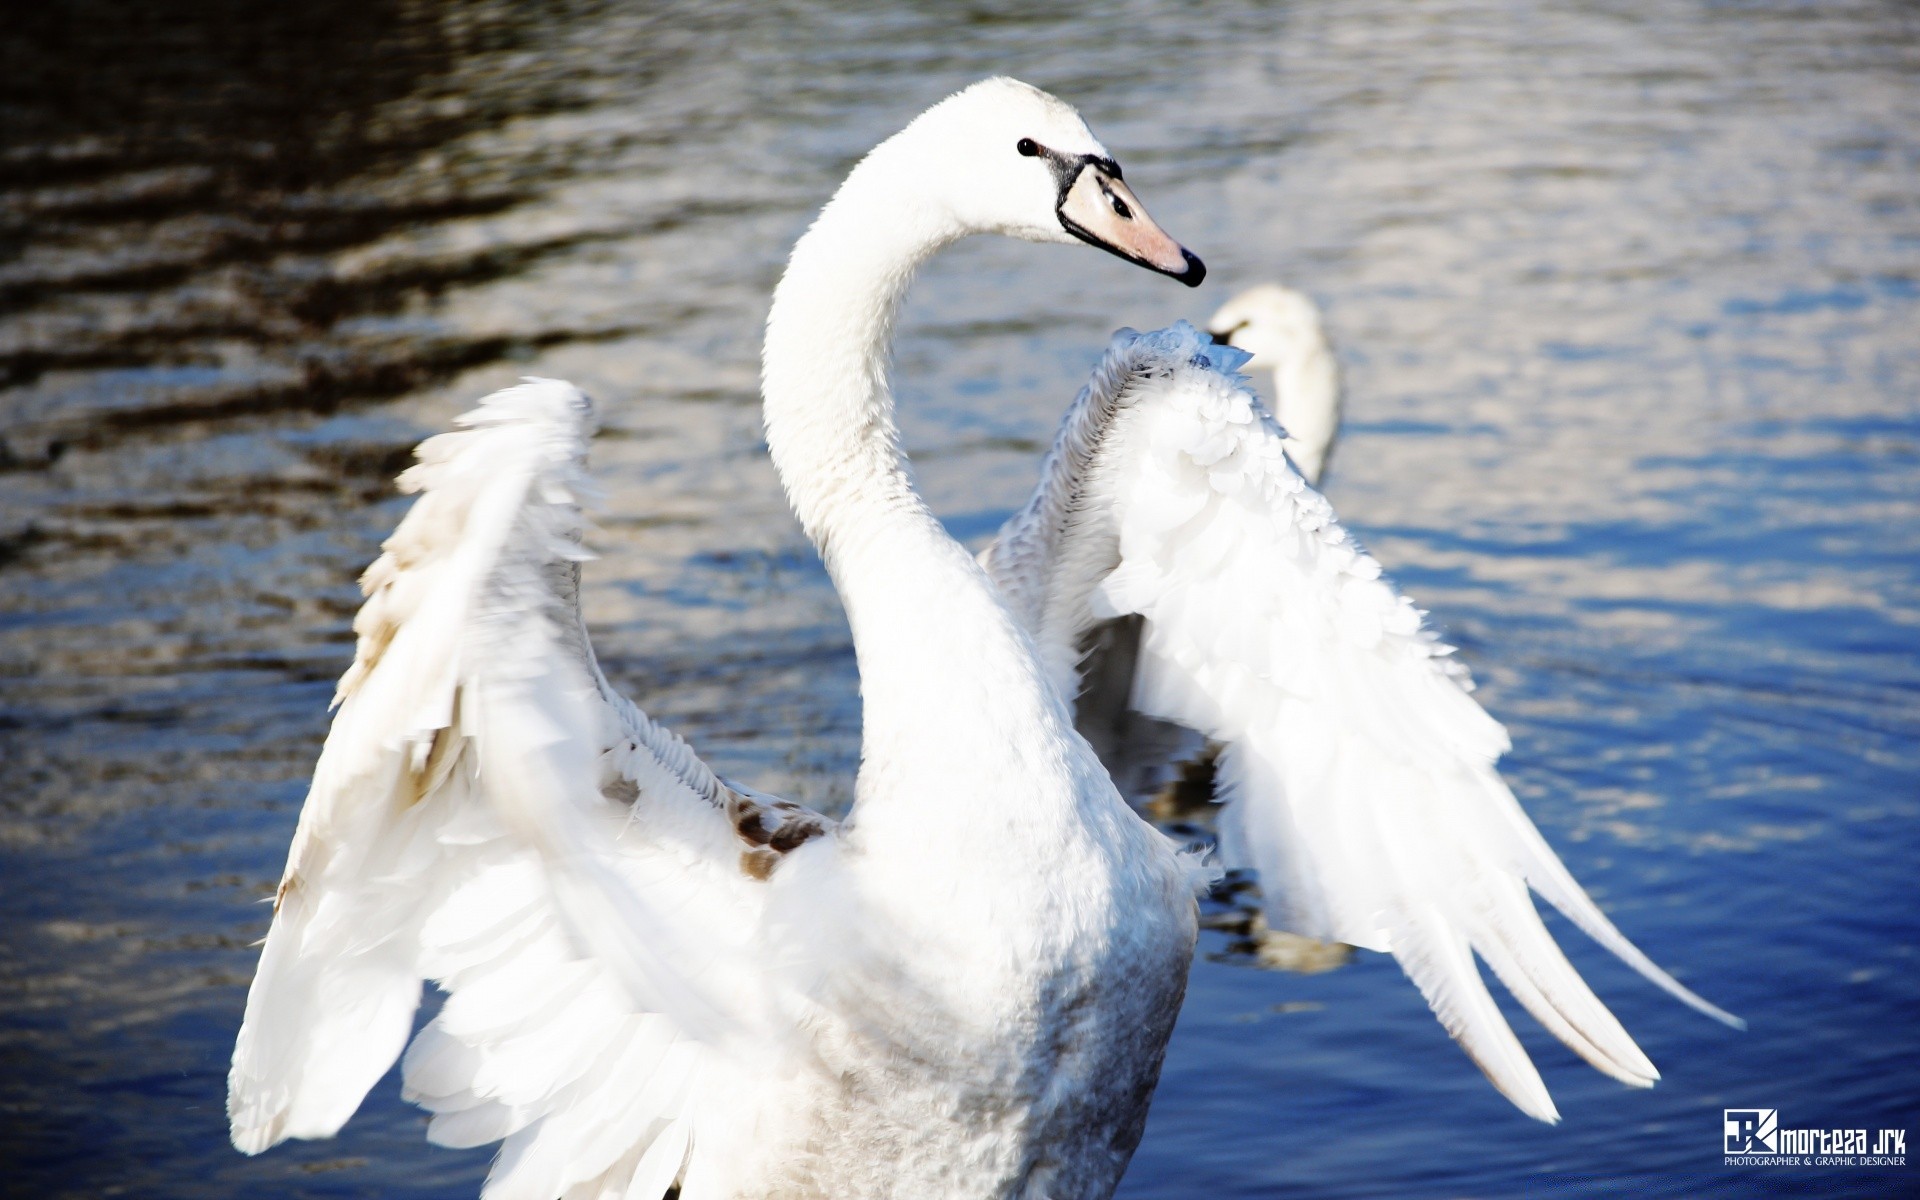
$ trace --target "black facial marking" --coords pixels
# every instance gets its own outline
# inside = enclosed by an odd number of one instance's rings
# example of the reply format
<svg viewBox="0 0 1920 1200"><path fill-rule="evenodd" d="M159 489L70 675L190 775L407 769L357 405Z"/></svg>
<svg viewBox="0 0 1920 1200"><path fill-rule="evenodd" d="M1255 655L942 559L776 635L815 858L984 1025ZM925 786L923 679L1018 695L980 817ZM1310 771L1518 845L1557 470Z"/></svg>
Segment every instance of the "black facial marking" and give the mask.
<svg viewBox="0 0 1920 1200"><path fill-rule="evenodd" d="M1015 146L1021 154L1045 158L1054 173L1057 187L1056 214L1064 230L1090 244L1129 261L1174 278L1190 287L1198 287L1206 273L1204 264L1190 252L1183 250L1184 267L1179 272L1159 267L1124 252L1102 240L1069 218L1064 210L1070 191L1084 170L1093 169L1102 191L1117 217L1131 221L1134 211L1108 185L1108 180L1123 180L1124 176L1118 163L1109 157L1091 154L1067 155L1023 138Z"/></svg>
<svg viewBox="0 0 1920 1200"><path fill-rule="evenodd" d="M1094 155L1068 155L1037 143L1033 139L1022 137L1016 144L1016 150L1023 156L1044 158L1051 168L1055 177L1061 204L1065 201L1066 195L1082 170L1089 165L1095 167L1106 176L1116 179L1123 178L1119 166L1110 158Z"/></svg>

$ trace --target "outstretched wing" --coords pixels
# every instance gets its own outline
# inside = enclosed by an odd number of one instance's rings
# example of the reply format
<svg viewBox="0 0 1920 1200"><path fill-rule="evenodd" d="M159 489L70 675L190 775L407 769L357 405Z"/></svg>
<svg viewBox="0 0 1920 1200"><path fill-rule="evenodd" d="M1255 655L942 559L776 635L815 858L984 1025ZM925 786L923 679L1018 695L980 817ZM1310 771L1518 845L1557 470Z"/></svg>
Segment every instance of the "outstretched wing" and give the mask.
<svg viewBox="0 0 1920 1200"><path fill-rule="evenodd" d="M1269 923L1300 934L1392 952L1447 1028L1505 1096L1537 1119L1558 1118L1543 1083L1489 995L1473 959L1476 952L1541 1023L1598 1069L1631 1085L1650 1086L1658 1073L1556 947L1528 897L1529 885L1591 936L1676 997L1721 1020L1737 1021L1688 991L1628 943L1577 884L1520 808L1493 765L1509 745L1504 731L1472 698L1466 673L1285 458L1282 431L1233 372L1247 357L1182 324L1154 334L1120 333L1069 413L1032 500L982 558L1068 695L1076 693L1090 630L1119 617L1141 626L1129 700L1138 712L1201 732L1219 745L1220 847L1227 864L1259 869Z"/></svg>
<svg viewBox="0 0 1920 1200"><path fill-rule="evenodd" d="M286 1138L333 1135L406 1044L424 978L438 982L450 998L405 1054L406 1095L433 1112L430 1138L464 1147L505 1139L486 1195L544 1200L559 1194L661 1196L679 1175L691 1134L685 1100L709 1048L744 1033L766 1040L767 986L748 950L767 876L783 854L829 829L814 813L723 785L686 745L611 690L594 661L576 603L583 519L576 501L593 424L590 402L570 384L536 380L489 397L452 432L426 441L401 486L422 494L364 577L356 660L339 685L336 716L302 812L232 1061L229 1107L234 1145L254 1154Z"/></svg>

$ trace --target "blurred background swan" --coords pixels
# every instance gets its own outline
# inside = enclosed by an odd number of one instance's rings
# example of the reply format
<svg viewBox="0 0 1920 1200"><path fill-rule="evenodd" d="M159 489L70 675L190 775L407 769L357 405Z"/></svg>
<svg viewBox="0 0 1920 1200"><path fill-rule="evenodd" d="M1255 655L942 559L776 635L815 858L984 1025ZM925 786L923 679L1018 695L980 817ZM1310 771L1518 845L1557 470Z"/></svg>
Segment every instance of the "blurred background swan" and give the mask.
<svg viewBox="0 0 1920 1200"><path fill-rule="evenodd" d="M1342 415L1342 377L1336 353L1326 333L1319 307L1304 293L1273 282L1239 291L1209 318L1207 328L1215 340L1253 354L1249 367L1265 370L1270 376L1268 402L1287 435L1286 453L1309 483L1319 488L1339 432Z"/></svg>

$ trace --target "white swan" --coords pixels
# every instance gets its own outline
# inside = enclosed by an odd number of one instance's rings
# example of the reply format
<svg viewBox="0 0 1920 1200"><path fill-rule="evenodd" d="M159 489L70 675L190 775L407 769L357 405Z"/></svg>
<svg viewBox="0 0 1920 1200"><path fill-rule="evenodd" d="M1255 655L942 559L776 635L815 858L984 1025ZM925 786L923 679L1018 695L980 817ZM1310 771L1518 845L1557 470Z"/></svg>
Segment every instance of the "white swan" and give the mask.
<svg viewBox="0 0 1920 1200"><path fill-rule="evenodd" d="M1148 219L1105 151L1068 106L1021 83L991 79L936 105L861 162L795 249L769 318L763 373L769 446L793 504L846 602L862 678L866 727L855 805L843 824L718 779L685 745L612 691L595 664L577 606L581 480L592 409L571 385L540 380L497 394L423 448L403 484L422 494L367 574L357 650L296 834L233 1058L229 1103L234 1143L244 1151L336 1132L403 1048L406 1096L431 1111L430 1139L459 1147L504 1141L484 1193L495 1200L565 1197L790 1197L1108 1197L1137 1143L1195 944L1197 867L1129 809L1072 723L1075 627L1088 611L1145 611L1153 708L1196 712L1249 763L1240 801L1254 858L1261 862L1294 797L1265 792L1269 729L1239 726L1319 694L1313 727L1337 746L1361 738L1399 794L1351 793L1325 758L1347 823L1369 820L1369 804L1429 828L1424 840L1314 827L1288 860L1340 885L1271 893L1349 941L1392 946L1482 1056L1490 1035L1466 940L1514 948L1489 957L1532 1004L1545 992L1569 1015L1555 1031L1634 1082L1653 1072L1552 950L1515 871L1541 872L1550 896L1631 955L1561 870L1487 767L1498 731L1463 695L1410 614L1285 466L1273 429L1222 368L1226 355L1190 328L1118 341L1071 418L1040 495L983 570L941 528L909 484L883 366L894 314L915 266L971 232L1096 245L1193 283L1203 268ZM1240 677L1214 679L1238 654L1225 638L1197 640L1192 618L1256 639ZM450 994L440 1014L406 1046L423 977ZM1245 548L1274 557L1260 568L1217 556ZM1522 1102L1550 1113L1536 1077Z"/></svg>
<svg viewBox="0 0 1920 1200"><path fill-rule="evenodd" d="M1274 414L1287 435L1285 446L1290 458L1308 483L1318 489L1341 424L1341 378L1338 360L1325 333L1320 311L1311 299L1299 291L1276 284L1262 284L1235 294L1210 317L1206 327L1216 341L1247 351L1253 356L1251 365L1272 371Z"/></svg>

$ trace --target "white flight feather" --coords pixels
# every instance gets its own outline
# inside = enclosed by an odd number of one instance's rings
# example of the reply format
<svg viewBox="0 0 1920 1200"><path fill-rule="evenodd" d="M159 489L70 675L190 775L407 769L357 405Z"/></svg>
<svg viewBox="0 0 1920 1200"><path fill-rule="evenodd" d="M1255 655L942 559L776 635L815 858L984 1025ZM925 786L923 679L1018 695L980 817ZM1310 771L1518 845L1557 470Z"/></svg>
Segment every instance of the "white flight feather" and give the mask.
<svg viewBox="0 0 1920 1200"><path fill-rule="evenodd" d="M1502 1092L1533 1117L1556 1119L1544 1085L1486 991L1472 958L1476 951L1547 1029L1602 1071L1629 1084L1651 1085L1658 1073L1555 947L1526 894L1529 884L1596 940L1672 994L1712 1017L1738 1023L1663 972L1625 939L1574 882L1493 768L1508 743L1504 730L1473 701L1464 671L1286 458L1284 434L1235 373L1246 354L1217 345L1185 324L1151 335L1121 332L1066 418L1033 498L982 558L1066 693L1077 691L1084 639L1095 622L1135 613L1145 619L1131 701L1140 712L1198 730L1219 743L1220 849L1226 864L1259 869L1269 923L1280 929L1394 953L1446 1026Z"/></svg>
<svg viewBox="0 0 1920 1200"><path fill-rule="evenodd" d="M781 1044L750 999L768 986L740 945L763 893L736 868L740 846L721 806L722 786L684 744L610 690L593 660L577 615L581 466L593 425L590 405L572 385L535 379L487 398L453 433L428 440L402 485L422 494L367 574L356 661L340 684L337 713L302 818L234 1057L229 1097L235 1145L255 1153L285 1138L331 1135L405 1043L423 978L437 980L450 999L405 1055L406 1095L434 1113L431 1140L456 1147L506 1141L487 1188L489 1200L542 1200L562 1193L658 1195L676 1178L688 1142L683 1110L703 1050L742 1034L765 1056ZM600 794L618 780L633 800L623 805Z"/></svg>

